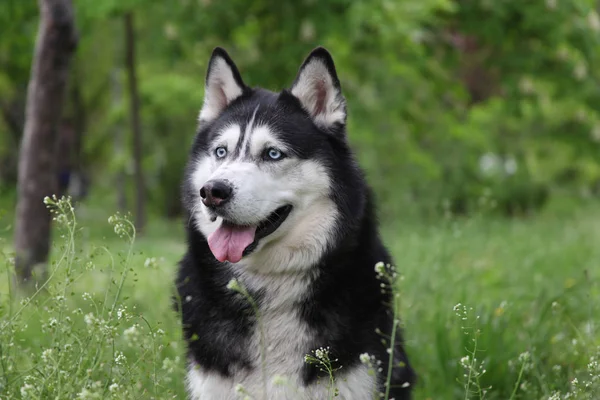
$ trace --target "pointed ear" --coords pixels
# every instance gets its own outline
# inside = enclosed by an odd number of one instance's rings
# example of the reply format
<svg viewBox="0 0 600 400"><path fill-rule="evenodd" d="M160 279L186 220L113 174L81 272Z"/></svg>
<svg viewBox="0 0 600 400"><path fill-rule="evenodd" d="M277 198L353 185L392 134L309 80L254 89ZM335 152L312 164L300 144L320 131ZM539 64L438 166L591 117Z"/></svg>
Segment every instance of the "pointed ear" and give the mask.
<svg viewBox="0 0 600 400"><path fill-rule="evenodd" d="M336 72L333 60L329 52L321 46L311 52L300 68L297 76L290 90L293 95L300 100L302 105L312 118L317 125L327 129L339 125L345 125L346 119L346 103L341 91L341 87Z"/></svg>
<svg viewBox="0 0 600 400"><path fill-rule="evenodd" d="M236 66L224 49L217 47L213 52L209 64L206 79L204 101L199 117L199 122L209 122L217 118L230 103L242 95L247 89Z"/></svg>

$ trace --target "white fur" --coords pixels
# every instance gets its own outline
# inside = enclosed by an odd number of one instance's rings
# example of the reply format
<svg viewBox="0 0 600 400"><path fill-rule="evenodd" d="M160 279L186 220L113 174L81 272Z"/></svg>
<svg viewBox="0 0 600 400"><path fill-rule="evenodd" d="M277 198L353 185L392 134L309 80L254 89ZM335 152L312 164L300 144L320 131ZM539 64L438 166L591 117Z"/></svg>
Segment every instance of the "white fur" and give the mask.
<svg viewBox="0 0 600 400"><path fill-rule="evenodd" d="M225 147L229 151L233 151L238 141L241 134L241 127L237 124L233 124L224 129L213 144L211 151L213 152L219 147Z"/></svg>
<svg viewBox="0 0 600 400"><path fill-rule="evenodd" d="M239 371L230 378L226 378L217 373L206 371L193 362L189 364L186 382L190 400L210 400L214 399L225 400L244 399L246 395L255 400L323 400L330 399L332 392L327 378L323 378L306 387L299 382L298 375L282 375L280 368L272 369L267 358L265 374L266 379L263 379L263 373L259 367L250 373ZM368 367L360 363L350 369L340 370L336 373L334 386L339 392L339 396L335 399L346 400L367 400L376 398L376 377L369 374Z"/></svg>
<svg viewBox="0 0 600 400"><path fill-rule="evenodd" d="M286 152L287 150L286 146L280 143L276 139L271 130L268 126L262 125L258 125L252 132L252 140L250 143L250 154L259 154L265 149L271 147L275 147L282 151Z"/></svg>
<svg viewBox="0 0 600 400"><path fill-rule="evenodd" d="M225 378L217 373L206 371L194 363L190 363L186 380L188 392L191 400L240 400L245 398L244 393L250 394L252 400L326 400L331 398L327 379L315 383L307 387L300 385L294 380L278 374L268 376L267 385L267 392L264 396L262 377L257 373L235 375L241 380ZM334 398L341 400L368 400L376 398L376 380L374 376L369 375L367 366L360 364L346 371L339 371L336 375L335 386L339 391L339 396ZM239 384L245 389L243 394L235 390Z"/></svg>
<svg viewBox="0 0 600 400"><path fill-rule="evenodd" d="M253 113L251 118L248 124L247 124L243 142L241 146L241 150L238 158L242 158L246 156L246 150L249 146L248 144L253 133L256 114L259 108L259 106L257 106Z"/></svg>
<svg viewBox="0 0 600 400"><path fill-rule="evenodd" d="M330 181L326 168L313 160L302 160L291 157L277 162L255 162L260 156L264 149L272 146L286 152L286 146L278 141L268 126L258 125L250 132L246 132L244 140L249 140L250 157L241 156L232 160L230 153L223 161L217 161L213 154L198 161L191 178L195 193L199 193L200 189L209 179L225 179L233 184L235 193L229 206L230 215L234 221L240 224L257 224L264 220L277 208L289 204L293 205L293 210L281 226L272 234L260 240L257 249L241 261L245 268L264 273L280 273L286 271L296 271L308 268L318 262L328 245L327 238L331 238L338 214L337 208L330 198ZM194 214L196 225L207 238L222 222L221 217L213 222L209 211L198 199ZM214 148L225 144L232 152L237 144L240 129L238 125L232 125L224 130L214 144Z"/></svg>
<svg viewBox="0 0 600 400"><path fill-rule="evenodd" d="M321 258L328 245L328 240L333 237L335 224L338 214L337 208L329 196L329 188L330 182L324 167L314 161L301 161L294 164L288 178L282 177L279 183L286 186L288 193L284 193L287 203L293 205L294 209L283 224L273 233L260 241L256 250L247 257L246 263L248 268L266 273L290 272L306 269L316 264Z"/></svg>
<svg viewBox="0 0 600 400"><path fill-rule="evenodd" d="M258 224L280 206L291 204L294 208L284 223L272 234L260 240L257 249L236 264L227 263L225 267L231 268L242 285L253 291L260 291L263 295L260 307L260 324L251 337L250 354L255 368L250 372L243 370L232 371L234 377L227 379L191 363L188 374L188 391L193 399L236 399L235 386L240 383L255 399L328 399L327 380L304 388L299 381L306 353L314 343L315 335L298 314L298 303L307 293L316 277L310 268L321 258L333 233L338 214L337 207L330 199L331 183L327 169L315 160L303 160L291 157L275 162L262 161L260 156L266 148L275 147L284 152L288 150L266 125L249 124L249 129L244 136L249 152L233 159L233 153L218 161L213 153L197 161L191 180L196 194L208 179L226 179L233 184L235 193L229 205L236 222L241 223ZM340 392L340 399L371 399L375 386L375 378L367 374L366 367L360 365L352 369L340 371L336 384ZM198 198L193 217L198 228L207 237L223 223L221 218L211 221L209 211ZM232 124L219 134L213 146L226 145L231 153L240 139L240 127ZM275 384L272 379L280 375L287 379L287 384Z"/></svg>
<svg viewBox="0 0 600 400"><path fill-rule="evenodd" d="M186 383L187 390L191 400L231 399L235 399L238 397L234 395L234 385L232 380L223 377L219 374L202 370L200 366L192 362L188 368Z"/></svg>
<svg viewBox="0 0 600 400"><path fill-rule="evenodd" d="M317 125L328 127L336 123L344 123L346 115L343 98L339 90L334 86L332 78L324 63L318 59L312 59L301 71L299 77L290 92L299 99L301 103L313 118ZM319 110L318 103L324 103L323 109Z"/></svg>
<svg viewBox="0 0 600 400"><path fill-rule="evenodd" d="M255 350L254 357L260 367L261 348L265 350L264 378L262 368L257 368L251 376L235 376L232 381L242 384L255 399L329 399L329 380L324 379L307 387L302 386L299 379L304 362L305 353L313 341L315 334L299 316L297 304L307 293L317 276L313 274L275 274L269 275L255 274L242 267L237 270L241 273L238 278L247 288L264 293L264 297L260 312L261 329L264 333L264 346L261 345L260 329L255 332L251 348ZM335 386L340 392L339 399L351 400L356 399L371 399L375 393L376 379L368 374L368 367L358 363L354 368L337 372ZM286 384L277 384L273 382L273 377L283 377ZM267 394L263 395L262 381L266 382Z"/></svg>
<svg viewBox="0 0 600 400"><path fill-rule="evenodd" d="M213 60L207 79L205 90L204 104L199 115L199 121L203 122L207 122L216 118L229 104L243 93L243 89L235 80L232 69L223 58L218 57Z"/></svg>
<svg viewBox="0 0 600 400"><path fill-rule="evenodd" d="M207 372L192 364L188 373L188 388L194 399L233 399L238 398L235 393L235 385L240 384L256 399L302 399L299 378L304 362L305 351L313 340L313 333L308 331L308 326L299 319L296 303L303 297L312 281L311 276L304 279L286 274L266 276L255 274L238 265L229 265L235 268L239 282L251 291L260 290L265 294L261 303L259 323L252 337L248 349L255 368L252 372L241 370L233 371L232 379L225 379L220 375ZM288 382L284 385L274 384L273 378L277 376L284 377Z"/></svg>

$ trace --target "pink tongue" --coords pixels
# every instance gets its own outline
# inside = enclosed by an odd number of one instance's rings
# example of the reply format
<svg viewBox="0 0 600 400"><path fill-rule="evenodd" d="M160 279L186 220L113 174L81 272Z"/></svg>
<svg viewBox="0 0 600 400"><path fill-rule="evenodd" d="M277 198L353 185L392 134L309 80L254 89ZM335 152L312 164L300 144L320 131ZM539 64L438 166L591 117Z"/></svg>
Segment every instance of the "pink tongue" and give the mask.
<svg viewBox="0 0 600 400"><path fill-rule="evenodd" d="M247 227L235 226L223 223L219 228L208 237L208 244L215 258L221 262L228 261L236 263L241 260L243 252L254 240L256 227Z"/></svg>

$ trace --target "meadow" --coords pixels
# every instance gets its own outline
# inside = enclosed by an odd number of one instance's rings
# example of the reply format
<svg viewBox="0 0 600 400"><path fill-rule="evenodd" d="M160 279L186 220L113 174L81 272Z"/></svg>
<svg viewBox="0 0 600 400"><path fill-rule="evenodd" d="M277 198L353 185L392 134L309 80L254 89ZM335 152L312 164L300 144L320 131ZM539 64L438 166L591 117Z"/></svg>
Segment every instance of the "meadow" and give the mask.
<svg viewBox="0 0 600 400"><path fill-rule="evenodd" d="M246 84L277 90L290 87L302 61L316 45L331 50L347 103L349 139L377 194L384 240L395 257L400 316L410 359L418 375L415 400L477 399L512 400L600 399L600 89L600 12L598 0L493 1L419 0L222 1L62 0L72 6L78 42L46 41L73 52L70 62L52 63L52 57L35 57L38 28L48 26L39 6L60 1L0 0L0 341L0 399L185 399L185 352L179 319L171 304L176 264L185 251L183 221L169 218L182 213L178 196L186 150L197 128L197 116L204 99L204 78L214 46L225 47L237 64ZM27 292L15 290L13 240L17 184L38 186L38 193L53 193L52 179L38 179L50 170L44 161L54 160L62 184L69 177L71 194L88 197L79 205L50 201L56 212L47 281L38 270L39 285ZM66 79L65 95L28 96L30 82L53 83L36 75L39 66L70 67L56 75ZM132 210L143 233L135 233L129 217L114 213L118 208ZM53 137L56 143L22 148L21 144ZM465 216L442 216L440 204ZM29 126L58 128L53 136L45 129L27 131ZM33 172L29 182L18 177L18 170ZM30 110L54 109L63 102L62 111L34 113ZM32 106L34 97L46 107Z"/></svg>
<svg viewBox="0 0 600 400"><path fill-rule="evenodd" d="M600 288L598 284L600 252L600 206L591 204L576 206L550 207L538 216L508 219L483 214L464 218L447 217L428 222L383 218L383 237L394 255L399 276L397 289L401 295L401 316L410 358L419 376L415 399L600 399ZM0 226L0 399L184 399L185 358L178 317L172 308L173 278L177 261L185 250L182 222L153 218L143 235L137 237L127 218L110 212L105 202L97 201L76 206L74 210L64 201L54 205L56 220L51 264L47 281L27 295L15 292L12 282L11 238L13 217L6 203Z"/></svg>

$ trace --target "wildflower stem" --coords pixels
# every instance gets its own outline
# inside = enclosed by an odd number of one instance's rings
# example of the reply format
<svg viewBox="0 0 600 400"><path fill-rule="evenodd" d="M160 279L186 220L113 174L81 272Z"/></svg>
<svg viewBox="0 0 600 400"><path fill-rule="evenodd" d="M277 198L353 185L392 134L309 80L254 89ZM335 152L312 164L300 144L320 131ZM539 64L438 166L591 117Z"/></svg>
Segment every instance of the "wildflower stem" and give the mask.
<svg viewBox="0 0 600 400"><path fill-rule="evenodd" d="M389 353L388 368L386 380L385 400L389 400L389 395L391 384L391 378L393 369L394 359L395 340L396 340L398 320L399 306L399 297L400 297L397 293L394 297L394 301L393 308L394 306L393 315L393 320L391 336L390 340Z"/></svg>
<svg viewBox="0 0 600 400"><path fill-rule="evenodd" d="M136 232L135 227L128 219L123 220L131 227L131 235L129 235L130 243L127 256L126 258L125 265L128 266L133 252L133 247L135 240L136 236ZM122 290L127 274L128 268L126 267L123 272L121 279L117 288L117 292L114 299L113 303L111 307L110 314L113 313L116 306Z"/></svg>
<svg viewBox="0 0 600 400"><path fill-rule="evenodd" d="M333 371L331 367L331 364L329 364L327 368L330 383L329 388L329 398L332 400L334 400L333 399L335 395L335 381Z"/></svg>
<svg viewBox="0 0 600 400"><path fill-rule="evenodd" d="M150 334L150 336L152 339L153 365L153 387L155 398L157 395L157 391L156 393L157 385L157 372L156 368L157 362L156 339L154 330L153 330L151 325L148 321L144 316L140 316L141 319L145 322L148 327Z"/></svg>
<svg viewBox="0 0 600 400"><path fill-rule="evenodd" d="M528 360L523 360L519 373L518 377L510 397L509 400L513 400L515 397L519 387L527 361Z"/></svg>
<svg viewBox="0 0 600 400"><path fill-rule="evenodd" d="M112 281L112 277L114 273L115 262L114 258L112 254L106 247L100 245L99 249L103 250L109 258L110 260L110 273L108 276L108 282ZM104 300L102 303L102 316L104 317L108 302L109 292L109 287L106 288L104 295Z"/></svg>

